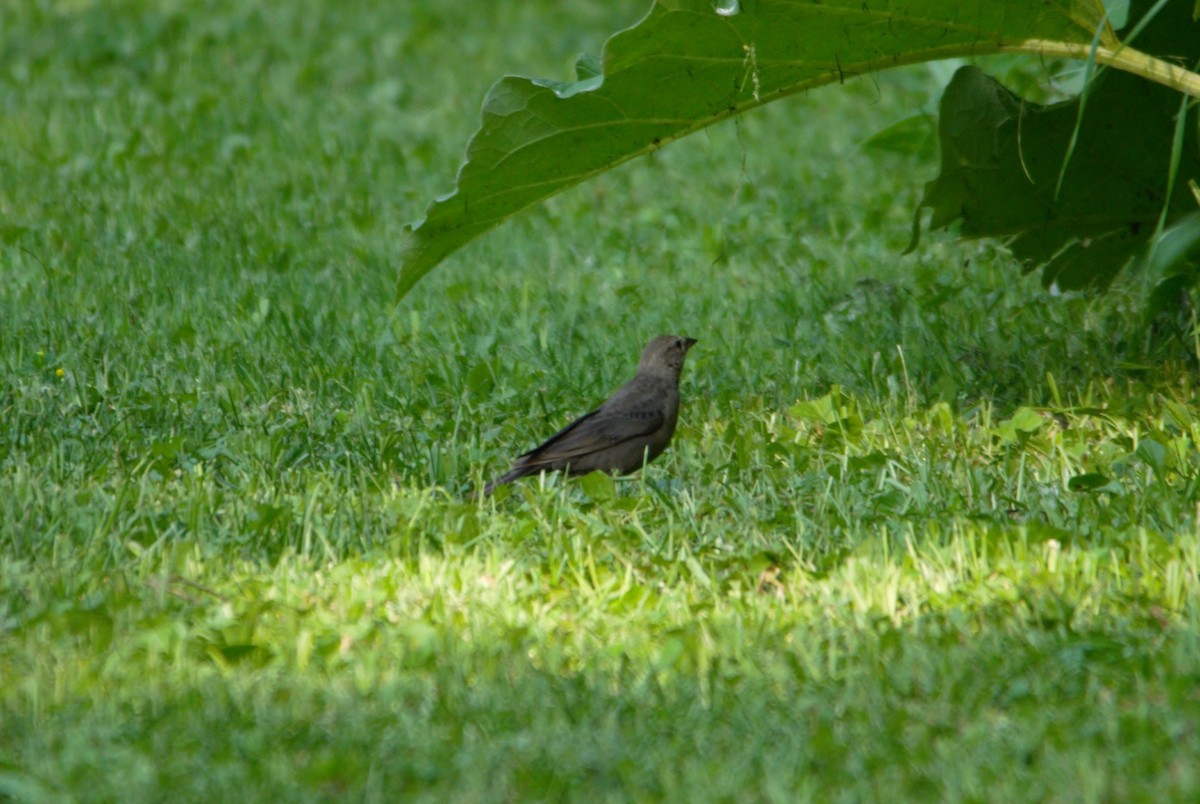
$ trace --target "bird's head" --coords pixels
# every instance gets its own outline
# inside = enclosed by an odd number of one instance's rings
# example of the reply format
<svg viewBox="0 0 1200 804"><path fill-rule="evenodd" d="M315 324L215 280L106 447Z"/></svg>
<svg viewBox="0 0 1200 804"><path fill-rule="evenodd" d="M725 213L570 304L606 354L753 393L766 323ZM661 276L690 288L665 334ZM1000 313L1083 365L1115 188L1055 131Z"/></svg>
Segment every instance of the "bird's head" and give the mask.
<svg viewBox="0 0 1200 804"><path fill-rule="evenodd" d="M677 380L681 372L687 352L697 341L693 338L671 335L662 335L650 341L644 349L639 362L638 373L644 373L670 376Z"/></svg>

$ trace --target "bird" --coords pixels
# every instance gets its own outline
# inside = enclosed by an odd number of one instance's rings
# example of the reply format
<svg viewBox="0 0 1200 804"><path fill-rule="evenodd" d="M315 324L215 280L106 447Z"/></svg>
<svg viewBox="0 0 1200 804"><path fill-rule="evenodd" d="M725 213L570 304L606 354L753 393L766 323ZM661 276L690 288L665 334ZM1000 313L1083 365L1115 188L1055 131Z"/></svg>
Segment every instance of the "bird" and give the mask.
<svg viewBox="0 0 1200 804"><path fill-rule="evenodd" d="M578 418L535 448L519 456L508 471L485 485L483 495L490 495L496 487L539 472L563 471L568 475L582 475L596 470L619 474L628 474L642 468L665 450L675 431L680 400L679 382L686 355L697 339L673 335L662 335L651 340L642 351L635 375L596 409Z"/></svg>

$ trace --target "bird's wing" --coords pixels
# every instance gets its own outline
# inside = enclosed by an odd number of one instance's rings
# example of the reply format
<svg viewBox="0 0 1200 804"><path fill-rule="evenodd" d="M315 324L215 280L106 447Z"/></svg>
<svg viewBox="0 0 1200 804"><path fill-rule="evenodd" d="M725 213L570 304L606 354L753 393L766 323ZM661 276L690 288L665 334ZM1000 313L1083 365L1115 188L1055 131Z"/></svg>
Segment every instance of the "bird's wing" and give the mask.
<svg viewBox="0 0 1200 804"><path fill-rule="evenodd" d="M562 461L566 461L601 450L631 439L651 434L663 426L665 418L664 407L661 399L649 399L644 405L615 407L607 404L575 420L539 446L520 456L517 462L525 466L536 466Z"/></svg>

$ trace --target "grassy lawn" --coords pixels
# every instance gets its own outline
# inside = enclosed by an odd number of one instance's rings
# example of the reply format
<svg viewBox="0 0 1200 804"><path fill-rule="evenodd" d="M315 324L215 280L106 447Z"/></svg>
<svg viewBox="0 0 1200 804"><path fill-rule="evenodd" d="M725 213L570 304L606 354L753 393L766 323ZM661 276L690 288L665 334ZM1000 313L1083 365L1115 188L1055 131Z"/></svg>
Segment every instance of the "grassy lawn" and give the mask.
<svg viewBox="0 0 1200 804"><path fill-rule="evenodd" d="M995 246L935 234L905 258L913 207L938 165L932 144L903 154L862 145L873 134L936 103L940 78L923 67L854 80L764 108L590 182L507 224L436 269L397 307L391 303L402 226L448 189L488 83L507 72L565 78L573 57L642 14L646 3L311 2L122 0L104 3L32 1L0 7L0 799L31 800L618 800L1194 800L1200 793L1200 418L1192 321L1148 325L1143 306L1153 279L1130 271L1103 297L1049 295ZM628 378L643 342L666 331L699 338L684 374L681 423L671 450L632 480L526 480L482 502L466 493Z"/></svg>

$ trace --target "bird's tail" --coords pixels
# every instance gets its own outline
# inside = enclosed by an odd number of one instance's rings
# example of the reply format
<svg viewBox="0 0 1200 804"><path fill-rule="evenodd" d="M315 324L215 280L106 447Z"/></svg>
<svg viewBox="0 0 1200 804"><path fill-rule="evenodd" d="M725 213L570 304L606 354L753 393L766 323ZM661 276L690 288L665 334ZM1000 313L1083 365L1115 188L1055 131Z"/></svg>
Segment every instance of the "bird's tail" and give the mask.
<svg viewBox="0 0 1200 804"><path fill-rule="evenodd" d="M505 473L494 479L486 484L481 492L476 495L484 497L491 495L497 486L506 484L523 477L533 474L536 470L526 465L517 465Z"/></svg>

